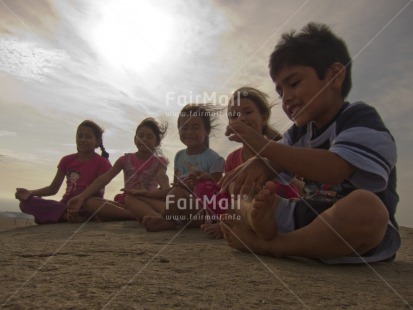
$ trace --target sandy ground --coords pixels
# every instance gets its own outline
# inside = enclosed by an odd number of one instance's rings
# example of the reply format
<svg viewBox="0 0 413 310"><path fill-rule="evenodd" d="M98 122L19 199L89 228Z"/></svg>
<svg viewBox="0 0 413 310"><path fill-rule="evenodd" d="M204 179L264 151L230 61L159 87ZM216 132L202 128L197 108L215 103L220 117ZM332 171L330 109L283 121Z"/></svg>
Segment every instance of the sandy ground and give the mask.
<svg viewBox="0 0 413 310"><path fill-rule="evenodd" d="M395 262L356 266L327 266L317 261L301 259L277 259L238 252L226 246L225 240L212 240L199 230L175 231L148 233L135 222L113 222L109 223L65 224L26 227L0 232L0 309L212 309L377 309L413 309L413 229L401 228L403 243Z"/></svg>
<svg viewBox="0 0 413 310"><path fill-rule="evenodd" d="M25 218L5 217L4 217L0 215L0 232L5 231L12 230L12 229L24 227L32 225L36 225L32 219Z"/></svg>

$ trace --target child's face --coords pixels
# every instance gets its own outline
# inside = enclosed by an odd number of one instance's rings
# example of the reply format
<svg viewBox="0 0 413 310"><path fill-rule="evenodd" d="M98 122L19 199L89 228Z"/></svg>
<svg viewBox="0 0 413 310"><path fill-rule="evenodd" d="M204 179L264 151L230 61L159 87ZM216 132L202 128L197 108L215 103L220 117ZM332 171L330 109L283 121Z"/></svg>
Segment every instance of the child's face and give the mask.
<svg viewBox="0 0 413 310"><path fill-rule="evenodd" d="M135 136L135 143L139 151L149 151L153 152L154 150L158 145L156 135L153 131L153 130L148 127L142 126L137 132Z"/></svg>
<svg viewBox="0 0 413 310"><path fill-rule="evenodd" d="M78 152L83 153L95 152L94 151L99 145L100 141L96 138L92 129L88 127L84 126L79 126L76 135L76 143Z"/></svg>
<svg viewBox="0 0 413 310"><path fill-rule="evenodd" d="M204 142L209 133L206 130L202 118L198 116L180 116L179 127L179 133L180 139L188 148L193 147L197 147L204 144Z"/></svg>
<svg viewBox="0 0 413 310"><path fill-rule="evenodd" d="M263 128L267 123L267 117L261 114L255 102L247 98L243 98L238 102L234 102L234 105L230 106L228 111L229 125L237 121L241 121L251 127L257 132L262 133Z"/></svg>
<svg viewBox="0 0 413 310"><path fill-rule="evenodd" d="M276 85L276 90L282 100L282 107L287 116L299 127L303 126L313 121L318 128L327 124L334 117L336 112L334 103L337 99L337 93L333 91L330 82L328 72L324 80L319 79L316 72L312 67L304 66L285 66L280 72L274 81Z"/></svg>

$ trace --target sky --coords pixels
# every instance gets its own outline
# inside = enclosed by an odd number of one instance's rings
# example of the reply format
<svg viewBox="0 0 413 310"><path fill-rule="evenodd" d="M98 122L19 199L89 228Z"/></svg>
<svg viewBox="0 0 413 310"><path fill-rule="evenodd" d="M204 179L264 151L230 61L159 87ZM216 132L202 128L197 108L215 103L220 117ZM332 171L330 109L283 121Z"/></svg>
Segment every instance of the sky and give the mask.
<svg viewBox="0 0 413 310"><path fill-rule="evenodd" d="M84 119L93 119L106 130L103 139L112 163L124 153L137 151L132 138L139 122L149 116L169 122L168 134L162 143L162 151L172 162L176 152L184 147L178 136L176 126L177 114L184 105L191 102L208 102L224 107L231 92L242 86L249 85L266 92L275 105L272 111L271 125L283 133L291 124L284 114L268 73L268 58L281 34L294 29L298 30L310 21L326 23L334 32L345 40L353 59L353 88L348 98L350 102L362 100L376 108L395 138L398 149L398 191L401 199L395 216L401 226L413 227L413 196L411 192L413 181L413 111L411 102L413 97L413 0L287 0L198 0L0 0L0 211L19 211L18 201L13 198L16 187L35 189L49 185L55 175L58 162L65 155L76 152L75 139L76 128ZM226 116L224 112L218 119L219 125L210 137L211 147L224 157L239 146L225 137ZM111 199L122 187L123 177L120 173L106 188L106 197ZM60 199L65 188L64 183L58 194L51 198ZM167 169L171 179L172 166Z"/></svg>

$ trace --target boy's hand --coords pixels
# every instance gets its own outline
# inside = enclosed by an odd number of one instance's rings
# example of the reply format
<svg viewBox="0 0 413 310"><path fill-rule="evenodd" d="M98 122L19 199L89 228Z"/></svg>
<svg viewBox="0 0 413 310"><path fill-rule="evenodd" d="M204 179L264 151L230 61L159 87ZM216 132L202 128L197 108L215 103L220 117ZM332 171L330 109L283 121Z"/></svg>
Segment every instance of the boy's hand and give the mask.
<svg viewBox="0 0 413 310"><path fill-rule="evenodd" d="M265 159L254 157L243 164L225 175L217 184L221 187L221 193L229 192L235 195L249 195L253 189L260 190L266 181L274 177L275 175L270 166L266 164Z"/></svg>
<svg viewBox="0 0 413 310"><path fill-rule="evenodd" d="M239 121L235 121L228 125L226 129L225 135L228 136L229 140L238 142L243 143L245 147L249 148L253 153L259 152L265 147L269 140L264 137L263 134L256 131L254 129L243 122Z"/></svg>
<svg viewBox="0 0 413 310"><path fill-rule="evenodd" d="M79 195L76 196L71 198L67 203L67 207L68 213L77 213L80 209L82 205L84 202L84 198Z"/></svg>
<svg viewBox="0 0 413 310"><path fill-rule="evenodd" d="M24 188L16 188L15 198L21 201L25 201L29 199L29 198L33 196L32 192L31 191Z"/></svg>

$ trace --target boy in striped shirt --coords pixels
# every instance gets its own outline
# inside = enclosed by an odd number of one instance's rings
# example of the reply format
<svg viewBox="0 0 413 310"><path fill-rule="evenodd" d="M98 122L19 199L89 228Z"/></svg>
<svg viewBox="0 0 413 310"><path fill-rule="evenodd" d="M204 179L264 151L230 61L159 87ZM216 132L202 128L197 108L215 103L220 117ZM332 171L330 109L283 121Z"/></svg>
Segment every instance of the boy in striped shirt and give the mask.
<svg viewBox="0 0 413 310"><path fill-rule="evenodd" d="M285 133L281 142L273 142L258 134L241 122L228 126L227 131L230 140L243 141L258 156L226 176L221 181L223 191L231 187L233 194L247 194L254 185L259 190L252 201L243 203L240 210L243 221L237 221L224 215L221 223L227 243L234 248L277 257L296 256L320 259L328 263L357 263L393 260L400 245L400 238L396 221L394 216L398 199L396 188L396 166L397 155L395 141L375 109L363 102L349 103L345 100L351 88L351 60L345 43L333 33L326 25L310 23L299 33L285 33L270 57L270 75L282 100L283 111L295 124ZM282 199L274 193L272 178L277 178L286 183L294 177L300 177L305 182L301 200Z"/></svg>

